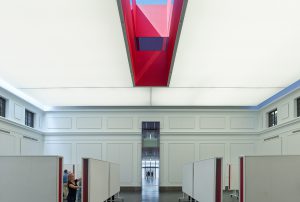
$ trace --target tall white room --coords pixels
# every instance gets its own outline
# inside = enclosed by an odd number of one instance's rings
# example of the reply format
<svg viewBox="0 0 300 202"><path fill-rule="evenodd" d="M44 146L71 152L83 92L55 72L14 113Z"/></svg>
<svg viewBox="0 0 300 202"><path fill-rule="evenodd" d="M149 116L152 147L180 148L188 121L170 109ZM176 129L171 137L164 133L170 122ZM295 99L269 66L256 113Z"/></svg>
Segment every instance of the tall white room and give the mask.
<svg viewBox="0 0 300 202"><path fill-rule="evenodd" d="M294 187L300 183L300 127L300 12L300 3L296 0L258 0L250 1L224 0L118 0L110 1L88 0L42 0L14 0L8 1L0 0L0 166L0 195L0 201L19 202L15 186L24 185L23 199L27 202L71 202L69 182L62 182L65 169L81 182L76 189L76 201L85 202L101 201L160 202L184 201L215 202L279 202L285 198L287 202L296 202L300 196ZM41 179L49 180L49 191L35 196L34 191L40 189L43 185ZM7 187L6 183L10 180L14 182ZM280 191L288 193L279 195Z"/></svg>

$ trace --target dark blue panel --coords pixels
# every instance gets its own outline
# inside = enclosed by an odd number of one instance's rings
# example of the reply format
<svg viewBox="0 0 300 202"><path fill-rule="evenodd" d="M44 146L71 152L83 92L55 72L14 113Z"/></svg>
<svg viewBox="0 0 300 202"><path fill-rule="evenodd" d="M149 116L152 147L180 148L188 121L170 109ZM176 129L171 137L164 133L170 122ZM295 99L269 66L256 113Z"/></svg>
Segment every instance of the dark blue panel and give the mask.
<svg viewBox="0 0 300 202"><path fill-rule="evenodd" d="M141 37L137 38L137 49L140 51L161 51L163 47L163 42L164 38L160 37Z"/></svg>

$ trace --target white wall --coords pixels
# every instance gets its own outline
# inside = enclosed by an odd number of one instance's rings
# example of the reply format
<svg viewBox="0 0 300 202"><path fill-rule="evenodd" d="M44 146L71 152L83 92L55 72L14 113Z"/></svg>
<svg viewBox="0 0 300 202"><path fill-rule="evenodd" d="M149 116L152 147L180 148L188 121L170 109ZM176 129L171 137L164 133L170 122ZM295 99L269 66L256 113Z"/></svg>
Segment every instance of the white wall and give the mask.
<svg viewBox="0 0 300 202"><path fill-rule="evenodd" d="M51 111L46 113L43 128L46 134L48 135L60 133L68 134L93 133L100 134L115 133L141 133L141 121L159 121L161 124L161 133L171 134L178 133L198 134L201 133L205 134L212 133L226 133L235 134L256 132L258 125L258 115L256 111L229 109L213 110L197 109L187 110L173 109L175 110L161 109L154 110L148 109L101 109L81 110L76 108L72 110Z"/></svg>
<svg viewBox="0 0 300 202"><path fill-rule="evenodd" d="M263 109L259 113L259 131L260 137L257 143L257 153L260 154L272 155L288 154L300 154L300 131L298 132L296 131L300 130L300 117L296 117L296 104L295 102L296 98L300 97L300 90L296 90L296 91L269 105ZM267 113L276 108L278 109L278 125L270 128L267 127Z"/></svg>
<svg viewBox="0 0 300 202"><path fill-rule="evenodd" d="M110 109L86 110L65 110L49 112L45 115L45 154L58 154L63 155L72 163L76 163L81 157L84 150L91 157L115 162L121 164L121 186L140 186L141 142L140 137L141 121L161 121L161 155L160 186L181 186L182 166L188 162L215 157L223 157L224 184L228 185L228 171L226 165L229 163L238 164L238 157L242 155L265 154L300 154L300 133L293 133L296 129L300 129L300 118L295 118L295 98L300 97L300 91L298 90L269 105L258 111L221 109L170 110L164 109L149 110L135 109L120 109L114 110ZM267 112L278 107L278 126L267 128ZM49 153L47 148L63 147L62 151L55 148L55 152Z"/></svg>
<svg viewBox="0 0 300 202"><path fill-rule="evenodd" d="M78 159L82 156L81 152L84 144L84 152L90 157L114 162L120 164L121 172L121 186L140 186L141 178L140 174L141 166L141 160L140 156L141 150L141 138L138 134L130 135L119 135L69 136L45 136L45 154L50 155L58 154L64 156L64 160L72 164L78 163ZM225 163L233 161L232 155L237 156L245 154L254 154L255 147L255 143L253 135L234 136L217 136L191 135L179 134L174 136L166 135L161 135L161 171L161 186L181 186L182 167L186 162L197 161L208 154L213 153L209 156L221 156L218 154L223 154ZM217 153L219 146L215 147L203 149L203 145L222 145L224 151ZM250 147L254 150L249 151ZM246 150L244 147L246 144Z"/></svg>
<svg viewBox="0 0 300 202"><path fill-rule="evenodd" d="M19 98L0 87L0 96L6 99L7 100L6 105L6 119L18 124L25 126L25 109L27 109L35 114L34 121L34 129L38 130L42 130L43 119L44 113L42 110L23 100Z"/></svg>
<svg viewBox="0 0 300 202"><path fill-rule="evenodd" d="M0 119L0 156L3 155L42 155L43 153L43 148L44 144L43 137L40 132L34 132L30 130L21 128L12 124L1 118Z"/></svg>
<svg viewBox="0 0 300 202"><path fill-rule="evenodd" d="M64 156L65 163L72 164L76 164L81 163L81 157L89 157L114 162L120 164L121 172L121 186L140 186L141 182L141 121L159 121L161 124L161 139L160 150L161 154L160 165L160 182L161 186L181 186L182 172L182 167L185 163L213 157L223 157L225 164L237 160L238 155L247 154L254 154L257 129L258 125L257 112L255 111L225 109L221 110L204 109L192 110L185 110L157 109L153 110L141 109L101 109L91 110L76 109L72 110L66 110L47 112L45 116L44 129L46 135L45 140L45 154L50 155L60 155ZM226 172L226 167L224 167L224 179L227 183Z"/></svg>
<svg viewBox="0 0 300 202"><path fill-rule="evenodd" d="M295 118L295 98L300 97L300 89L265 107L259 111L236 109L103 109L82 109L78 108L44 112L1 89L0 94L8 99L8 116L4 119L0 117L0 128L10 133L0 133L0 154L36 154L63 155L65 164L81 164L81 157L89 157L116 162L121 165L121 186L140 186L141 178L141 137L141 121L159 121L161 125L161 182L161 186L181 186L182 165L187 162L216 157L223 157L224 161L223 165L230 163L237 163L238 156L256 154L300 154L300 148L298 143L300 139L300 133L294 133L295 130L300 129L300 118ZM24 111L26 107L37 114L38 123L34 130L24 125ZM278 126L267 128L267 112L278 107ZM228 185L228 171L224 166L224 184ZM34 141L23 136L25 136L38 140ZM22 106L20 111L16 105ZM20 120L15 117L19 116Z"/></svg>
<svg viewBox="0 0 300 202"><path fill-rule="evenodd" d="M42 119L44 112L28 103L20 99L6 91L0 88L0 96L5 98L7 100L6 107L6 118L0 117L0 155L43 155L43 134L40 130L42 129ZM31 128L25 125L25 108L28 109L36 114L35 119L35 128Z"/></svg>

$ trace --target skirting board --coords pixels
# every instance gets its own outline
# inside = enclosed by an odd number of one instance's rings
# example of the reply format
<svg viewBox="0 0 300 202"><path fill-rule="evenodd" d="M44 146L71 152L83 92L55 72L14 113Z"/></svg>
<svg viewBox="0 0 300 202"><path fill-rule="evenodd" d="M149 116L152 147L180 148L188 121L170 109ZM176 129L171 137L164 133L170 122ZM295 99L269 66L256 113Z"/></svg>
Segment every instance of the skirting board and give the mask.
<svg viewBox="0 0 300 202"><path fill-rule="evenodd" d="M182 187L181 186L177 187L173 186L166 187L168 186L163 186L159 187L160 192L173 192L171 191L177 192L181 192L182 191Z"/></svg>
<svg viewBox="0 0 300 202"><path fill-rule="evenodd" d="M140 192L141 191L141 187L127 186L121 186L120 188L120 192Z"/></svg>

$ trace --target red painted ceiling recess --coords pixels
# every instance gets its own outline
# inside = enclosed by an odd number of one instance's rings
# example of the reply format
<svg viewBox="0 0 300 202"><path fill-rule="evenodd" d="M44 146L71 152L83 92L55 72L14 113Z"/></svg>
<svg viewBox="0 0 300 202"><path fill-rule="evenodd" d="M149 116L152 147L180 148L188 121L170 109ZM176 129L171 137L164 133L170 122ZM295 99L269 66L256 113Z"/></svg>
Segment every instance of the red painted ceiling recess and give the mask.
<svg viewBox="0 0 300 202"><path fill-rule="evenodd" d="M147 4L137 4L135 0L121 0L121 5L125 27L126 37L131 62L132 74L135 86L167 86L169 77L176 39L178 33L180 18L183 11L184 0L167 0L166 4L149 5Z"/></svg>

